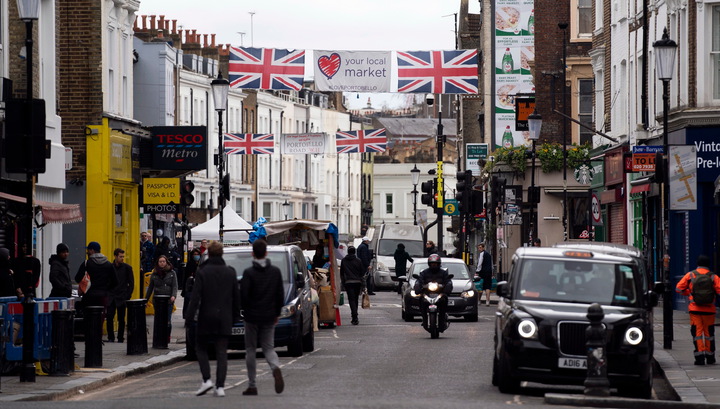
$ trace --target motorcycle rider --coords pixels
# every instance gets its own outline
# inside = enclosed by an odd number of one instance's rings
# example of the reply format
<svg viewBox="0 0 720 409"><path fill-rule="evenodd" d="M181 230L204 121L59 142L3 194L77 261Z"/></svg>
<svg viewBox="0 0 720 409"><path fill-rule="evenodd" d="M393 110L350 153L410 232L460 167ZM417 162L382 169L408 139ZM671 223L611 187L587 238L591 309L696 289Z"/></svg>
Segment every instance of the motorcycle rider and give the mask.
<svg viewBox="0 0 720 409"><path fill-rule="evenodd" d="M429 267L420 272L419 277L416 281L413 288L416 294L422 294L426 284L433 281L443 285L442 291L446 296L438 300L436 304L438 308L439 320L439 326L441 333L447 328L446 313L448 301L448 296L451 292L453 287L452 282L446 269L441 269L441 259L439 255L435 254L431 254L428 258L428 265ZM427 310L428 304L423 299L421 303L422 321L422 326L427 329L428 323L428 317Z"/></svg>

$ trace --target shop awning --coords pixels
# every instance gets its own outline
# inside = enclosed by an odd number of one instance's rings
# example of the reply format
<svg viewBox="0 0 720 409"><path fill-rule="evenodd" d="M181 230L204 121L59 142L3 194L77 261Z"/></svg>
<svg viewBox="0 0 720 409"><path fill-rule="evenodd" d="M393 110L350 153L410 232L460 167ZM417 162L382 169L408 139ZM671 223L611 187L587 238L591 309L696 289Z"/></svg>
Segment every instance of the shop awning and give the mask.
<svg viewBox="0 0 720 409"><path fill-rule="evenodd" d="M630 193L632 194L651 191L650 190L651 185L648 183L640 185L632 186L631 189Z"/></svg>
<svg viewBox="0 0 720 409"><path fill-rule="evenodd" d="M569 187L567 189L568 194L571 194L576 195L581 194L588 195L589 188ZM544 192L547 194L564 194L565 190L566 189L560 188L544 188Z"/></svg>
<svg viewBox="0 0 720 409"><path fill-rule="evenodd" d="M79 204L65 204L36 200L34 204L36 211L42 212L43 223L72 223L82 221L82 215ZM0 199L4 199L14 201L20 203L27 203L26 198L2 192L0 192Z"/></svg>

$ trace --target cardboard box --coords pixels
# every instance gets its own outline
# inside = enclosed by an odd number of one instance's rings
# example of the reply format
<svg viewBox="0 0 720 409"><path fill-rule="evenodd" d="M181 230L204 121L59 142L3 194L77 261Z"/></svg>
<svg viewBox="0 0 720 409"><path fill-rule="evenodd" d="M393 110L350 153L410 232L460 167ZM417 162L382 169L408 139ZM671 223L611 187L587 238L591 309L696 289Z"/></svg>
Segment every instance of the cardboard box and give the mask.
<svg viewBox="0 0 720 409"><path fill-rule="evenodd" d="M335 312L333 295L332 290L330 286L321 286L318 292L319 298L319 317L320 321L335 321Z"/></svg>

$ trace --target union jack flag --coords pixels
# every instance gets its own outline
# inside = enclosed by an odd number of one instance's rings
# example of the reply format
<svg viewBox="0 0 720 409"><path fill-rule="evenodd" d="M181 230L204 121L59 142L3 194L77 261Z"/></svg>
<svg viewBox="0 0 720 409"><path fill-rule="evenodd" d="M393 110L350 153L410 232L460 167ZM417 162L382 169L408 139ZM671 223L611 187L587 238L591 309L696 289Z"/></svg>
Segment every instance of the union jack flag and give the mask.
<svg viewBox="0 0 720 409"><path fill-rule="evenodd" d="M439 94L478 94L478 65L477 50L452 50L450 51L419 51L397 52L398 74L398 92L407 92L424 93L429 92Z"/></svg>
<svg viewBox="0 0 720 409"><path fill-rule="evenodd" d="M224 150L226 154L274 154L274 134L240 134L224 133L223 141L224 143Z"/></svg>
<svg viewBox="0 0 720 409"><path fill-rule="evenodd" d="M353 153L376 152L383 152L386 150L387 140L385 128L371 130L364 130L341 132L336 132L336 141L337 153Z"/></svg>
<svg viewBox="0 0 720 409"><path fill-rule="evenodd" d="M284 90L294 90L298 91L302 88L304 77L304 62L305 50L297 50L254 48L244 48L230 47L229 64L229 79L231 88L267 89Z"/></svg>

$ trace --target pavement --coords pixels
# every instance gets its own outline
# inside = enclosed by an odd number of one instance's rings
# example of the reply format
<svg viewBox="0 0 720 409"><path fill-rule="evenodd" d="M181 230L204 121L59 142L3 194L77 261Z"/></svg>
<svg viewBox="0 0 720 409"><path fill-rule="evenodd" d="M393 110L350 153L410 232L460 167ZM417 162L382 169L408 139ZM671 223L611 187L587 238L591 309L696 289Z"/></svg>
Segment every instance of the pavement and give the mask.
<svg viewBox="0 0 720 409"><path fill-rule="evenodd" d="M148 353L141 355L127 355L127 344L105 342L103 346L103 368L83 368L85 345L81 340L75 342L76 353L80 356L75 359L76 369L68 376L36 376L36 382L20 382L18 375L0 377L0 402L62 400L70 396L99 388L127 377L146 372L183 360L185 356L185 335L181 314L177 311L173 316L171 340L167 349L152 349L152 338L153 316L147 315L148 341ZM655 312L655 350L656 370L661 373L676 396L678 400L643 400L614 397L595 397L573 394L545 394L545 403L552 404L591 407L615 407L670 408L720 408L720 364L701 366L694 366L693 347L690 337L690 327L688 313L674 310L673 318L674 338L671 349L663 349L662 307L656 307Z"/></svg>

